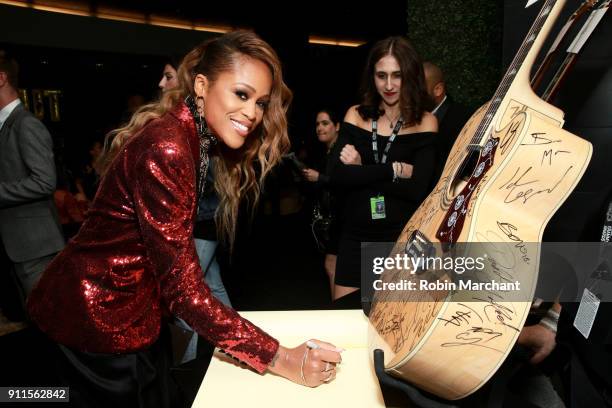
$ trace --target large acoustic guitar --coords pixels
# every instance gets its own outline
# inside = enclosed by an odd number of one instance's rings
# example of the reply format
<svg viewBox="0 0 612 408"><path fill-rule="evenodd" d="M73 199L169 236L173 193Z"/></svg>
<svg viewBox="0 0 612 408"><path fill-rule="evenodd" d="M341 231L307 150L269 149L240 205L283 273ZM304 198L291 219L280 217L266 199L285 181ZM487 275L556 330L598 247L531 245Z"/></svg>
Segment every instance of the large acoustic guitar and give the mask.
<svg viewBox="0 0 612 408"><path fill-rule="evenodd" d="M537 97L530 87L529 75L536 56L564 4L564 0L547 0L526 37L491 101L479 109L465 125L448 157L441 179L405 227L390 256L407 253L414 256L435 254L440 257L465 243L475 247L474 254L487 254L482 280L521 281L520 294L494 290L468 291L439 290L427 291L405 290L399 296L397 291L376 291L370 313L371 347L385 351L385 369L391 374L404 379L427 391L447 399L463 398L481 387L498 369L513 347L528 314L537 279L540 256L538 245L528 244L540 242L546 224L577 184L590 160L592 148L590 143L562 129L564 112ZM403 280L417 280L425 272L391 268L381 275L382 282L399 282ZM439 274L439 281L446 282L454 279L451 273Z"/></svg>

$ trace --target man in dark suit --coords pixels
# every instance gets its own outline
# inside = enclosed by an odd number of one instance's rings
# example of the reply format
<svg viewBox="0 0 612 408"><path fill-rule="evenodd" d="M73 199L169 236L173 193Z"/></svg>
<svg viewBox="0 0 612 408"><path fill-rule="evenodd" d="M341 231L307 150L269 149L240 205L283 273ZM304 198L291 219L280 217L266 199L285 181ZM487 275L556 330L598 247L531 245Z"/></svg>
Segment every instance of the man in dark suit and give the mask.
<svg viewBox="0 0 612 408"><path fill-rule="evenodd" d="M13 265L13 277L17 285L22 303L37 282L45 268L57 252L63 248L64 241L53 200L53 195L56 183L56 171L53 157L51 136L43 124L21 105L17 91L18 64L0 49L0 236L5 250Z"/></svg>
<svg viewBox="0 0 612 408"><path fill-rule="evenodd" d="M425 75L427 90L434 107L432 112L438 120L438 135L437 139L438 159L437 173L435 179L437 181L442 172L444 166L449 153L458 135L470 116L469 110L456 102L446 93L446 85L443 74L439 67L430 62L424 62L423 66Z"/></svg>

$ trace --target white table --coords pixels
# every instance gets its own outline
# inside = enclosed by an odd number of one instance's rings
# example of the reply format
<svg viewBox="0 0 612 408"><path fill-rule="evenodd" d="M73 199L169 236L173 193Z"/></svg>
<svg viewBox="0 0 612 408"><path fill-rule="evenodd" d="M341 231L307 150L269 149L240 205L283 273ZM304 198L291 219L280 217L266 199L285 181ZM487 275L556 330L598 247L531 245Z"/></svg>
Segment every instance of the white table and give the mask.
<svg viewBox="0 0 612 408"><path fill-rule="evenodd" d="M245 407L314 408L370 408L385 407L383 399L374 370L367 344L367 319L360 310L334 310L324 311L245 312L240 314L253 322L279 340L284 346L293 347L310 338L328 341L345 350L342 355L342 364L338 367L337 378L329 384L325 384L313 389L302 386L268 373L261 375L244 366L237 365L232 359L220 353L216 350L192 407L197 408Z"/></svg>

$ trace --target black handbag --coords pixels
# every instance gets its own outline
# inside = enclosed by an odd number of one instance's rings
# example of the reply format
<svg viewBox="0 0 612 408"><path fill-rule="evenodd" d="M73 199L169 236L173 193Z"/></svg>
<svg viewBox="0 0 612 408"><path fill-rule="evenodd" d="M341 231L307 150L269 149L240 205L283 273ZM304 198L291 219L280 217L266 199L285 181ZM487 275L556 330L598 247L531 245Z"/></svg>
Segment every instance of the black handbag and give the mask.
<svg viewBox="0 0 612 408"><path fill-rule="evenodd" d="M311 224L311 228L314 239L318 249L320 252L325 253L329 245L330 241L332 218L331 216L322 213L320 203L315 203L313 210L313 214Z"/></svg>

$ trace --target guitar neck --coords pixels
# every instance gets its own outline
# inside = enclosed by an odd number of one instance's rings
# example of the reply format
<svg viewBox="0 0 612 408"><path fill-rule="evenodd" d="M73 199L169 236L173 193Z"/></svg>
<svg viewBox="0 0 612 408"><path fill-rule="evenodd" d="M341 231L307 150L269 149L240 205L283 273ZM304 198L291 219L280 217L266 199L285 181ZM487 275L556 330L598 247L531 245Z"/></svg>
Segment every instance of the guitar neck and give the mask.
<svg viewBox="0 0 612 408"><path fill-rule="evenodd" d="M499 93L505 95L510 88L515 86L530 87L529 74L537 56L540 51L545 40L552 28L565 3L565 0L547 0L542 8L515 57L508 69L502 82L498 88L496 95Z"/></svg>
<svg viewBox="0 0 612 408"><path fill-rule="evenodd" d="M550 101L555 94L562 82L562 81L566 76L576 59L577 54L572 53L568 53L565 58L553 77L542 95L542 99L546 101Z"/></svg>
<svg viewBox="0 0 612 408"><path fill-rule="evenodd" d="M537 89L540 85L544 77L544 75L550 66L554 57L558 54L558 49L560 44L571 30L578 22L582 16L590 10L597 2L597 0L585 0L569 18L557 35L546 55L544 59L538 68L531 81L531 85L533 89Z"/></svg>
<svg viewBox="0 0 612 408"><path fill-rule="evenodd" d="M608 10L612 1L606 0L599 3L597 7L590 13L587 20L570 45L567 50L567 55L546 88L542 96L542 100L550 101L553 97L570 70L573 66L579 53L592 34L604 15Z"/></svg>
<svg viewBox="0 0 612 408"><path fill-rule="evenodd" d="M529 92L533 93L530 86L529 74L536 57L542 46L544 41L565 4L565 0L546 0L540 12L534 22L503 78L494 95L488 107L483 120L480 124L471 142L472 145L478 145L483 146L486 142L490 127L496 117L499 108L512 88L518 88L522 92Z"/></svg>

